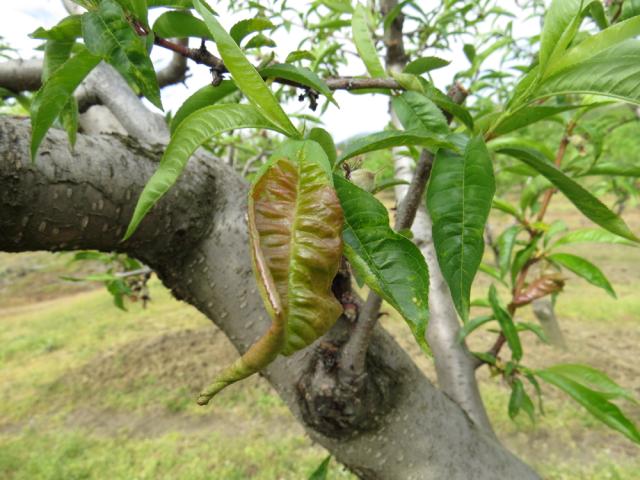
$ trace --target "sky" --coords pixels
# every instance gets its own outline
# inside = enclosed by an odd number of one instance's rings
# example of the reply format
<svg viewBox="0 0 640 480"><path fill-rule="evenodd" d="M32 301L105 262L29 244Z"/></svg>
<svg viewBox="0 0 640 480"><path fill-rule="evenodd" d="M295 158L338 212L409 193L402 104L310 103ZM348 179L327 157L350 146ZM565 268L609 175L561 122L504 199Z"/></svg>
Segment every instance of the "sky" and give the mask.
<svg viewBox="0 0 640 480"><path fill-rule="evenodd" d="M0 35L14 48L22 58L32 58L42 54L34 50L41 41L29 39L28 34L41 26L48 28L54 25L67 14L60 0L28 0L10 1L4 0L0 22ZM322 116L323 127L330 131L338 142L358 134L373 132L384 129L388 122L388 99L381 95L355 95L339 90L334 96L340 108L331 105ZM206 67L196 65L190 62L190 76L184 85L180 84L162 89L162 99L165 110L176 111L185 99L199 88L210 82L210 75ZM451 65L433 74L435 85L442 89L449 83L453 74L469 66L462 52L462 45L454 46L454 54L447 60L453 60ZM283 37L284 31L272 37L280 47L275 49L276 58L284 59L289 51L293 50L298 42L294 30L287 38ZM365 68L358 58L348 58L349 63L339 72L343 75L361 75L365 73ZM155 64L160 68L169 61L171 53L155 47L151 55ZM237 21L245 18L242 14L228 15L217 4L216 7L228 29ZM306 103L292 102L285 107L289 113L314 113L305 107ZM538 33L537 26L528 22L522 22L518 30L519 35L530 30L531 35ZM153 9L150 20L153 21L160 13L159 9ZM512 6L514 0L504 0L505 6Z"/></svg>

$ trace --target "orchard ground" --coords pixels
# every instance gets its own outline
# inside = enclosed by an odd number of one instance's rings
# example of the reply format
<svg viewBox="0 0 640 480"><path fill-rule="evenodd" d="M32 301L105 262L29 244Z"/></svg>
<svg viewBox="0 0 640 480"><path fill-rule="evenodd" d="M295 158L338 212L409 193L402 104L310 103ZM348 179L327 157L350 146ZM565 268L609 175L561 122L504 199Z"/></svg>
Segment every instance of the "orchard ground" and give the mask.
<svg viewBox="0 0 640 480"><path fill-rule="evenodd" d="M193 401L199 389L210 381L219 367L228 364L237 354L223 335L192 307L174 300L156 279L151 286L152 301L146 309L130 303L128 312L117 311L106 291L91 284L66 282L59 277L93 269L92 265L69 264L69 254L34 253L14 255L0 253L0 479L159 479L305 479L327 454L311 442L267 383L257 376L223 391L209 407L201 408ZM618 294L618 300L572 276L557 304L557 313L569 347L564 352L542 344L532 333L523 333L526 365L536 368L557 363L585 363L603 370L640 398L640 248L583 244L565 250L588 257L608 275ZM538 417L534 426L523 413L513 422L507 417L508 388L484 369L480 374L483 396L497 432L504 443L548 479L632 479L640 470L638 446L604 426L566 396L544 385L546 415ZM421 355L402 319L387 308L382 322L410 352L427 375L436 381L430 360ZM561 218L571 226L592 226L569 204L558 197L548 219ZM473 334L469 342L473 350L486 350L496 335L486 329ZM625 218L635 232L640 232L640 208L627 209ZM640 420L640 407L628 401L619 404L636 423ZM474 288L475 296L484 295L491 279L482 273ZM333 463L329 479L354 478ZM530 308L519 317L535 323Z"/></svg>

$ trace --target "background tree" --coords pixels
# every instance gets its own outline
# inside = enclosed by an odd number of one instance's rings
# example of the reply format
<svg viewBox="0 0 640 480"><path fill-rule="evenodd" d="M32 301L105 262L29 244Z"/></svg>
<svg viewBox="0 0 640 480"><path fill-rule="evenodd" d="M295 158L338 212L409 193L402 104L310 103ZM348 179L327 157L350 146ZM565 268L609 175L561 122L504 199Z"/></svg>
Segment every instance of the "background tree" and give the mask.
<svg viewBox="0 0 640 480"><path fill-rule="evenodd" d="M613 294L612 287L599 269L582 258L556 251L560 246L579 241L638 243L622 219L575 179L597 177L599 190L618 194L618 211L634 194L638 173L634 163L601 163L602 132L624 124L624 116L636 113L618 102L638 103L637 64L640 21L633 3L554 1L547 10L540 42L514 37L512 15L495 2L445 2L430 11L419 2L382 1L375 5L325 1L312 2L303 14L288 2L229 2L229 9L250 10L256 14L227 31L204 1L83 0L68 4L71 15L52 28L31 34L44 41L45 61L10 61L0 65L0 84L6 97L39 88L34 97L15 97L30 108L32 126L11 116L0 119L1 145L0 249L7 251L46 250L94 250L125 253L153 269L174 294L208 315L244 354L199 397L202 404L227 385L260 369L314 438L361 478L500 478L538 478L534 472L498 444L484 409L475 377L476 369L486 365L513 389L508 413L536 415L530 392L539 392L539 379L562 389L601 421L638 443L640 433L611 400L631 396L603 373L582 365L560 365L542 370L527 369L519 336L527 329L545 338L538 326L516 321L519 307L561 293L565 268ZM327 131L306 126L317 121L313 115L288 116L280 105L296 95L314 111L333 101L332 90L371 91L390 96L391 128L335 146ZM434 359L440 390L431 385L404 351L376 323L383 298L404 317L421 348ZM211 83L193 94L169 121L147 109L139 95L161 108L160 87L184 78L187 59L211 69ZM545 215L557 189L600 228L567 232L562 223L546 224ZM372 172L356 169L354 159L371 151L394 148L395 178L381 183ZM446 94L430 82L432 71L446 65L451 47L461 43L470 67L456 74ZM271 30L301 25L306 32L301 44L280 63L269 52ZM502 232L491 231L496 265L482 264L485 226L492 206L514 218ZM498 327L495 342L486 352L471 354L463 341L478 326L495 321ZM510 299L504 305L493 285L485 299L470 299L471 285L478 269L508 288ZM561 122L563 133L553 146L526 137L542 121ZM392 230L386 210L371 193L393 185L398 205ZM355 47L369 75L342 78L339 70ZM147 52L152 48L170 49L176 55L168 68L156 73ZM130 291L122 275L102 277L118 301ZM115 256L133 276L149 273L141 264ZM372 290L363 302L352 288L351 275ZM518 207L493 194L521 190ZM540 15L541 2L527 2L518 13ZM95 114L79 122L79 112L98 104ZM151 7L170 8L150 24ZM486 315L470 318L470 306L488 309ZM503 56L497 69L484 65L495 54ZM254 178L250 192L236 169ZM200 38L195 48L176 38ZM213 39L219 56L208 50Z"/></svg>

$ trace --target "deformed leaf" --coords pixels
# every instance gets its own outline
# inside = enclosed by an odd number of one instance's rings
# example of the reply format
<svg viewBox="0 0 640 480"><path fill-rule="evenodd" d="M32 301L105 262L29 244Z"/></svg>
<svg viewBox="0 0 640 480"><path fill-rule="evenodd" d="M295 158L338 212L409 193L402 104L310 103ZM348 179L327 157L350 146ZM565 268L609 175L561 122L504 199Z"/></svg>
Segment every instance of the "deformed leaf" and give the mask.
<svg viewBox="0 0 640 480"><path fill-rule="evenodd" d="M361 279L404 317L420 345L426 350L424 336L428 320L428 292L429 280L428 267L420 251L413 242L390 228L387 210L374 196L345 179L335 175L334 182L345 214L345 223L343 235L345 244L345 255Z"/></svg>
<svg viewBox="0 0 640 480"><path fill-rule="evenodd" d="M550 275L545 275L535 280L522 291L517 294L513 299L512 302L515 306L520 307L529 304L535 300L561 291L564 286L564 281L560 278Z"/></svg>
<svg viewBox="0 0 640 480"><path fill-rule="evenodd" d="M342 239L343 213L331 180L329 163L321 147L313 141L293 141L285 144L272 158L254 184L249 195L248 219L254 270L265 305L272 319L272 327L244 355L227 369L200 395L198 403L205 404L221 389L264 368L280 353L289 355L309 345L328 330L342 313L342 307L333 294L331 288L333 279L337 272L342 254Z"/></svg>

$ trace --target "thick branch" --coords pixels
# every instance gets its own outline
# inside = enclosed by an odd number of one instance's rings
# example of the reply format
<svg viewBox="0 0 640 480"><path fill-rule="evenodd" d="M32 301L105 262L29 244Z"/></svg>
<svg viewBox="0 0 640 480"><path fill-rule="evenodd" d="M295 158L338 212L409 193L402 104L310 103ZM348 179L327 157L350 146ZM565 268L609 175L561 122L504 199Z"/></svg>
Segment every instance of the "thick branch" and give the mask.
<svg viewBox="0 0 640 480"><path fill-rule="evenodd" d="M5 118L0 120L0 251L91 249L124 251L139 258L154 269L176 296L194 305L218 325L240 351L245 351L268 326L269 321L259 296L252 272L245 219L247 186L231 169L219 163L193 158L177 184L147 217L131 240L124 243L120 241L140 191L155 168L160 153L129 144L130 140L107 136L89 137L80 134L73 155L69 152L64 133L53 129L43 143L34 166L29 161L29 126L23 121ZM370 348L370 364L379 366L379 375L388 375L394 382L393 394L384 413L372 412L371 416L380 416L378 427L370 431L360 431L355 427L338 438L327 437L308 427L311 437L329 449L338 460L366 479L404 480L415 479L468 479L471 471L474 479L532 479L538 476L470 422L458 406L430 384L402 349L382 329L377 329ZM298 418L302 418L297 384L316 355L316 349L311 347L289 358L280 358L263 373Z"/></svg>

